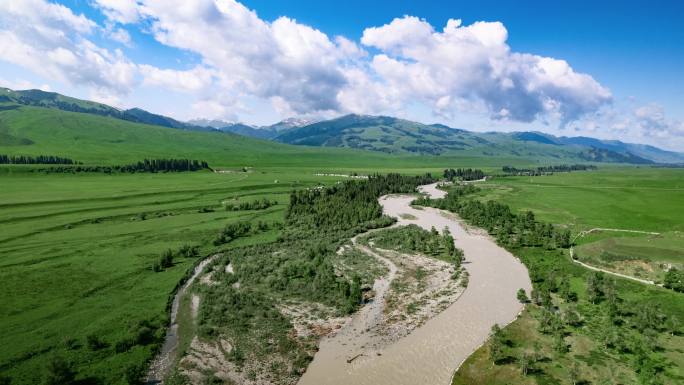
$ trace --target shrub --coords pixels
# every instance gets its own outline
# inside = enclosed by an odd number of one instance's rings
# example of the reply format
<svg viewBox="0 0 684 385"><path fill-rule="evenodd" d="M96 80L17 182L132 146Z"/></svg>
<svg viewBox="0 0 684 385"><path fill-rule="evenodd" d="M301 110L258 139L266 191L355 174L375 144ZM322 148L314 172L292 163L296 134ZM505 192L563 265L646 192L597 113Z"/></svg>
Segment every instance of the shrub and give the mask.
<svg viewBox="0 0 684 385"><path fill-rule="evenodd" d="M132 385L140 385L144 383L143 378L145 374L145 366L138 364L134 364L127 367L124 374L124 378L127 384Z"/></svg>
<svg viewBox="0 0 684 385"><path fill-rule="evenodd" d="M90 350L99 350L104 348L107 347L107 343L104 341L100 339L100 337L94 334L89 334L86 339L87 345Z"/></svg>
<svg viewBox="0 0 684 385"><path fill-rule="evenodd" d="M45 385L67 385L74 384L76 373L73 369L72 364L59 356L54 356L48 361Z"/></svg>

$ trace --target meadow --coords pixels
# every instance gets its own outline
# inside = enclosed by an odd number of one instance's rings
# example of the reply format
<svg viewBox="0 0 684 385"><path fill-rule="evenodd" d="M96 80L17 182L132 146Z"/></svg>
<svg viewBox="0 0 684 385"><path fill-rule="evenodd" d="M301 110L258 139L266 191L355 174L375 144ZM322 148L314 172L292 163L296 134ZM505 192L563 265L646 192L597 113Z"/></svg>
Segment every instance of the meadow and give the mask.
<svg viewBox="0 0 684 385"><path fill-rule="evenodd" d="M169 297L178 283L198 258L175 258L171 267L157 273L151 268L166 249L176 250L184 245L199 246L199 257L215 251L212 241L226 224L238 221L280 223L292 189L334 182L335 178L313 176L314 172L273 170L221 174L208 172L153 174L40 174L16 171L1 175L0 224L3 230L0 236L0 285L5 294L0 309L0 326L4 332L0 337L0 372L13 378L13 383L36 383L41 381L47 360L58 354L72 361L83 378L105 378L107 383L118 383L123 368L135 362L144 362L152 355L158 336L125 352L116 352L116 344L138 332L141 325L163 336ZM279 203L264 210L236 211L224 209L224 203L249 202L263 197ZM270 230L230 243L235 246L272 240L277 236L277 229ZM90 346L88 342L96 337L102 346Z"/></svg>
<svg viewBox="0 0 684 385"><path fill-rule="evenodd" d="M336 182L344 178L322 174L379 173L399 172L417 175L431 172L439 176L444 167L482 165L482 158L398 156L348 149L292 146L227 134L186 131L135 123L102 116L37 107L8 105L0 110L0 154L26 156L50 155L67 157L88 166L117 166L149 159L174 157L207 161L216 172L205 171L174 173L49 173L41 170L52 165L0 165L0 286L6 295L0 306L0 326L4 332L0 338L0 372L15 384L32 384L42 381L49 361L57 355L72 363L81 381L118 383L125 368L147 362L157 348L167 321L167 305L173 291L199 258L225 248L275 241L280 231L274 224L282 223L290 191ZM270 228L216 247L212 241L227 224L245 221L269 223ZM198 246L197 256L175 258L170 265L155 273L155 265L166 250L178 251L183 246ZM261 210L224 210L224 202L239 207L240 203L265 198L279 203ZM489 159L483 164L492 168L507 164L528 164L524 159Z"/></svg>
<svg viewBox="0 0 684 385"><path fill-rule="evenodd" d="M571 229L578 245L575 252L579 260L614 271L662 282L665 269L673 266L681 268L684 264L684 191L684 169L618 167L603 166L596 170L538 176L497 177L481 185L480 200L493 200L507 204L517 211L532 210L539 218ZM579 237L580 232L595 228L621 229L660 233L659 235L605 231L598 231Z"/></svg>
<svg viewBox="0 0 684 385"><path fill-rule="evenodd" d="M206 161L218 172L204 171L176 173L79 173L75 174L38 172L33 164L0 166L0 287L6 294L0 306L0 347L0 371L17 385L42 382L47 362L59 355L73 364L81 383L126 383L121 373L147 362L159 346L168 318L168 302L176 287L200 258L222 250L277 241L291 191L335 183L346 178L324 174L400 173L418 175L428 172L439 176L446 167L477 167L494 173L503 165L531 165L530 160L505 158L393 156L348 149L296 147L224 134L187 132L136 124L110 118L21 106L22 111L0 111L0 154L66 156L91 165L121 165L149 158L175 156ZM532 209L541 219L568 227L574 233L594 227L621 227L668 233L684 231L683 173L679 170L605 167L597 171L538 177L500 177L484 183L479 199L495 199L519 210ZM212 243L226 225L245 221L269 226L222 245ZM155 266L166 249L176 252L184 246L196 246L198 252L187 258L177 254L169 265L155 272ZM225 209L226 204L232 207L264 198L278 203L258 210ZM609 239L603 234L593 234L579 240L580 247ZM678 262L678 242L669 243L671 261ZM572 285L583 285L578 277Z"/></svg>
<svg viewBox="0 0 684 385"><path fill-rule="evenodd" d="M453 384L590 384L675 384L684 381L681 324L684 317L684 299L681 294L667 289L594 273L572 262L568 250L553 251L538 247L523 247L510 250L528 266L537 293L549 293L533 298L519 318L499 332L463 363L454 378ZM678 238L684 226L683 169L605 168L594 171L533 177L500 177L478 185L481 189L472 196L476 199L492 200L509 205L516 212L532 210L537 218L572 230L573 235L597 227L660 232L662 236L599 231L577 239L579 253L599 255L619 249L620 254L655 262L683 263L684 250ZM617 265L606 263L607 268L614 269Z"/></svg>

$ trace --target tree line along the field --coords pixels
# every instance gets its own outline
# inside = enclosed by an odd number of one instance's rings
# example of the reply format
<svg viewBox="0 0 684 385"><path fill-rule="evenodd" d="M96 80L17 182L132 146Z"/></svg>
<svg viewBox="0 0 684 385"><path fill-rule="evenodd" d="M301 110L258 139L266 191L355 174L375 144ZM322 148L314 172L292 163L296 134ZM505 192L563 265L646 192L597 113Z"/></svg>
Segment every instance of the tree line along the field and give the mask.
<svg viewBox="0 0 684 385"><path fill-rule="evenodd" d="M72 159L63 157L50 155L46 155L28 156L23 155L15 156L0 154L0 164L62 164L66 165L83 164Z"/></svg>
<svg viewBox="0 0 684 385"><path fill-rule="evenodd" d="M585 171L590 170L595 170L598 168L594 165L580 164L575 164L573 165L565 165L543 166L532 168L519 168L508 166L503 166L502 170L506 175L525 176L538 176L551 174L559 172Z"/></svg>
<svg viewBox="0 0 684 385"><path fill-rule="evenodd" d="M277 361L285 360L288 364L270 370L269 374L276 378L295 380L307 366L316 348L316 339L301 340L291 335L291 323L277 308L284 301L324 304L339 315L354 312L362 302L361 281L357 275L338 275L334 265L337 249L355 235L370 229L389 226L394 220L382 214L382 209L377 200L383 194L414 192L417 186L435 181L431 176L405 176L391 174L384 176L374 175L365 180L351 180L330 187L293 191L285 214L285 224L277 239L272 242L230 249L230 253L216 263L223 265L214 269L213 278L218 284L202 287L203 296L198 315L198 328L200 336L229 338L233 349L228 358L239 366L247 360L277 356ZM226 226L214 243L220 245L247 233L252 227L245 224L236 223ZM232 274L221 266L232 265Z"/></svg>
<svg viewBox="0 0 684 385"><path fill-rule="evenodd" d="M491 201L483 203L467 196L478 191L477 186L453 186L445 198L436 200L421 198L413 203L448 210L456 213L470 224L485 228L499 243L521 259L528 269L533 286L530 297L522 290L518 292L518 300L535 305L528 310L533 314L537 328L533 337L536 342L550 340L549 346L556 356L551 361L576 363L564 369L571 383L581 383L583 379L574 358L568 355L574 348L572 334L586 335L605 351L599 352L606 360L616 355L618 361L631 365L634 375L640 384L663 384L663 374L670 363L662 352L662 339L680 332L679 320L673 315L666 315L661 307L649 299L628 291L627 286L600 272L590 272L572 265L563 249L571 245L569 230L536 220L532 212L516 214L506 205ZM540 345L531 350L523 347L530 337L511 334L495 325L488 347L489 359L496 365L517 364L523 377L533 372L540 376L549 376L543 370L546 361ZM570 281L579 277L585 284L583 293L577 293Z"/></svg>
<svg viewBox="0 0 684 385"><path fill-rule="evenodd" d="M472 168L462 169L461 168L455 169L451 168L449 169L445 169L443 173L444 178L450 181L459 180L467 181L480 180L485 178L485 172L479 169L470 169Z"/></svg>
<svg viewBox="0 0 684 385"><path fill-rule="evenodd" d="M115 173L146 173L169 172L174 172L197 171L207 169L211 169L206 161L198 160L166 158L160 159L146 159L132 164L108 166L102 165L78 165L51 167L36 170L48 173L104 173L108 174Z"/></svg>

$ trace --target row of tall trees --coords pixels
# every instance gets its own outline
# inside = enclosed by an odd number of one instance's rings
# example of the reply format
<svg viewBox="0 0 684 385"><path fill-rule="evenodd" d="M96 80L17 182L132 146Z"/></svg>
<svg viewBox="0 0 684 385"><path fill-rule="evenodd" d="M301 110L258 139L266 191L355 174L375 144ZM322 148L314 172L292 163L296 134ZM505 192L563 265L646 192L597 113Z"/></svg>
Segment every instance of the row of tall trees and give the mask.
<svg viewBox="0 0 684 385"><path fill-rule="evenodd" d="M485 178L485 173L479 169L470 169L472 168L464 169L459 168L455 169L449 168L451 169L445 169L443 174L444 178L452 182L454 179L467 181L478 180Z"/></svg>
<svg viewBox="0 0 684 385"><path fill-rule="evenodd" d="M145 172L149 173L164 172L173 172L196 171L210 168L206 161L185 159L177 159L170 158L166 159L146 159L132 164L108 166L96 165L89 166L83 165L71 166L51 167L47 169L41 170L50 173L72 173L93 172L110 174L113 173L128 173Z"/></svg>
<svg viewBox="0 0 684 385"><path fill-rule="evenodd" d="M0 154L0 164L66 164L70 165L75 164L80 164L80 163L68 158L50 155L26 156L23 155L19 156L15 156Z"/></svg>
<svg viewBox="0 0 684 385"><path fill-rule="evenodd" d="M543 166L532 168L518 168L509 166L505 166L501 169L505 174L521 176L537 176L550 174L558 172L566 172L579 171L594 170L598 168L593 165L577 164L572 165L565 165Z"/></svg>

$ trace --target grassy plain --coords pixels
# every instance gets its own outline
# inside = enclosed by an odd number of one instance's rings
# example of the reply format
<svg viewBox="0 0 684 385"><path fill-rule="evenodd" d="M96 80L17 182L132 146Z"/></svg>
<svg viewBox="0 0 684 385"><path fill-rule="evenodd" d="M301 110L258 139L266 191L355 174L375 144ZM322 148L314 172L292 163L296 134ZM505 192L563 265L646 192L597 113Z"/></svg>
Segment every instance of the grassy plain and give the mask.
<svg viewBox="0 0 684 385"><path fill-rule="evenodd" d="M120 383L122 368L133 362L141 362L150 356L153 345L137 346L127 352L115 353L115 345L143 320L158 326L164 323L169 295L195 260L183 258L175 259L173 267L154 273L150 267L164 249L176 249L185 244L200 246L201 256L214 251L211 241L225 224L239 220L281 222L291 189L315 185L325 178L329 183L335 179L314 176L310 171L255 171L247 173L219 174L209 172L123 175L81 174L76 175L19 173L1 175L0 214L0 289L5 294L0 309L0 372L13 377L13 383L37 383L41 381L46 361L54 354L67 355L84 379L90 376L106 379L106 383ZM221 202L258 199L264 197L278 201L277 205L261 211L224 211ZM234 242L238 244L276 239L276 231L272 230ZM85 345L88 335L97 335L107 346L94 352Z"/></svg>
<svg viewBox="0 0 684 385"><path fill-rule="evenodd" d="M624 168L607 166L595 171L578 172L532 177L506 177L496 178L480 185L483 189L479 198L486 200L492 199L509 205L515 210L532 210L540 219L571 228L574 235L595 228L606 228L655 232L661 235L636 234L610 231L601 231L577 238L577 254L580 260L624 273L637 275L654 280L661 280L665 269L672 265L680 267L684 265L684 169L642 168Z"/></svg>
<svg viewBox="0 0 684 385"><path fill-rule="evenodd" d="M488 342L465 361L454 377L453 384L555 384L574 383L597 384L676 384L684 382L684 353L684 338L681 333L681 322L684 318L684 296L670 290L615 278L615 292L619 300L620 316L617 325L610 322L610 306L603 303L593 304L587 297L587 282L591 272L571 262L568 254L537 249L522 249L514 251L538 277L569 277L571 290L578 296L576 303L569 303L552 294L554 308L564 319L567 306L575 307L581 316L581 322L575 325L565 325L563 343L568 349L553 349L556 343L550 334L543 332L544 309L530 303L519 318L504 329L503 359L495 364L490 356L492 341ZM513 177L497 178L480 185L483 189L477 198L509 204L515 210L532 210L538 218L572 229L574 234L597 227L661 232L663 236L608 232L592 233L577 240L579 254L600 255L605 252L614 252L650 262L684 263L684 251L680 239L684 224L684 169L620 168L603 168L596 171L533 177ZM654 326L641 331L639 324L649 317L658 319ZM523 375L521 356L527 356L529 370ZM650 366L640 365L643 359L652 360ZM645 356L639 352L643 348L650 352ZM613 270L617 266L606 263Z"/></svg>
<svg viewBox="0 0 684 385"><path fill-rule="evenodd" d="M285 145L228 134L184 131L129 122L108 117L37 107L0 104L0 155L56 155L95 165L114 165L134 162L147 158L186 158L203 160L227 173L204 172L156 174L49 174L35 171L36 165L2 165L0 169L0 285L5 297L0 306L0 373L12 377L15 385L41 382L48 359L59 354L74 363L81 379L101 378L107 383L122 382L122 368L148 360L156 345L140 344L127 351L117 352L116 344L140 330L141 323L161 334L167 315L166 308L169 295L196 260L177 258L172 267L156 273L150 269L162 251L188 244L200 246L200 256L216 251L211 241L226 224L240 220L281 222L290 190L335 182L343 178L316 174L380 173L395 172L418 174L429 172L440 174L445 167L499 167L504 164L526 165L532 162L521 158L441 157L395 156L356 150ZM221 202L234 199L249 200L265 197L280 203L261 211L224 211ZM276 239L276 229L230 243L230 247ZM87 336L97 336L105 346L92 349L87 346Z"/></svg>

